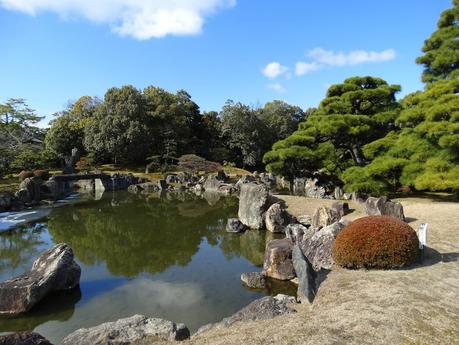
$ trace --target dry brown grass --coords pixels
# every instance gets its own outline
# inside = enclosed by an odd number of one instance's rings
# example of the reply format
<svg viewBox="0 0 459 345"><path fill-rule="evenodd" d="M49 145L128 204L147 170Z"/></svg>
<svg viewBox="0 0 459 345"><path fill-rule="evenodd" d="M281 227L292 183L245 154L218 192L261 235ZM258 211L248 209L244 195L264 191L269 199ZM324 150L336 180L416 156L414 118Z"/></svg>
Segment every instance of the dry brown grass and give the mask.
<svg viewBox="0 0 459 345"><path fill-rule="evenodd" d="M426 251L423 263L416 265L407 270L377 271L335 269L330 272L320 288L312 306L299 305L297 314L278 317L271 320L238 324L226 329L216 329L181 343L185 345L224 344L264 344L397 344L459 344L459 203L443 202L421 199L402 199L406 214L409 218L410 225L417 229L422 222L429 222L428 244L430 248ZM318 206L332 202L325 200L318 200L295 197L283 197L294 215L309 213ZM347 217L357 217L360 212L355 212ZM353 206L360 209L358 205Z"/></svg>

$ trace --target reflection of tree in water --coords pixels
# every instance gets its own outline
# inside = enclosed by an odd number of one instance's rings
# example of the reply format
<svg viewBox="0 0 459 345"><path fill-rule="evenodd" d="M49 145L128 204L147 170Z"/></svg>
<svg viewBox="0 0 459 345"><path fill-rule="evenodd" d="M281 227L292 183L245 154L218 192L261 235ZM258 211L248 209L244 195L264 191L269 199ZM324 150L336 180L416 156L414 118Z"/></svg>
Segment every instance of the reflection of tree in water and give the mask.
<svg viewBox="0 0 459 345"><path fill-rule="evenodd" d="M31 263L40 253L39 245L44 245L46 242L41 239L42 227L36 226L38 227L26 228L24 227L15 229L0 235L0 274L6 270L12 271L17 269L19 274L30 269Z"/></svg>
<svg viewBox="0 0 459 345"><path fill-rule="evenodd" d="M78 259L86 265L90 265L105 262L110 272L116 275L133 276L145 271L151 273L161 272L173 265L186 266L198 249L203 237L207 237L209 243L217 243L218 233L208 229L208 224L218 224L220 219L225 219L234 214L234 203L225 198L215 206L211 206L203 200L190 197L182 202L165 198L141 198L119 195L119 207L111 207L109 200L103 199L90 205L84 205L71 208L56 209L50 216L48 227L54 242L65 242L72 246Z"/></svg>

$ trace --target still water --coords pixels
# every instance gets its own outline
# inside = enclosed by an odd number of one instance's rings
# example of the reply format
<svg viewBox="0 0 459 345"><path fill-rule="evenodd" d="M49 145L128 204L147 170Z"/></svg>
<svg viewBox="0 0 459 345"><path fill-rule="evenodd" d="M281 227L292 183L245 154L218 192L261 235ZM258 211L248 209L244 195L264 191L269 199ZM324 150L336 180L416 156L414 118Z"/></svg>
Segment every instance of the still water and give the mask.
<svg viewBox="0 0 459 345"><path fill-rule="evenodd" d="M237 214L237 199L228 197L220 198L216 195L198 196L186 193L176 194L152 194L147 196L133 195L122 192L117 194L108 193L99 200L81 199L74 203L53 210L43 219L0 233L0 280L8 279L27 271L36 257L54 244L65 242L73 248L76 259L82 269L80 287L70 292L52 294L28 313L19 317L0 317L0 331L34 330L57 344L68 334L81 327L88 327L136 314L158 317L185 323L192 332L204 324L218 321L263 295L295 292L294 287L289 284L272 283L266 290L250 290L240 282L241 272L258 271L262 268L265 243L273 238L271 233L248 231L243 234L230 234L225 231L226 219Z"/></svg>

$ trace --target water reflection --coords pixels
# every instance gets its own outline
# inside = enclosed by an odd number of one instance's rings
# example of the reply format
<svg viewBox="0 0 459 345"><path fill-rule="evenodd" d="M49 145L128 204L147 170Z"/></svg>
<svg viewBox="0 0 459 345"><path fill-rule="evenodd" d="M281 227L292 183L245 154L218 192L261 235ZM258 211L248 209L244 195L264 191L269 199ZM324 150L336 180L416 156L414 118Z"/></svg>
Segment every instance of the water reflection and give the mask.
<svg viewBox="0 0 459 345"><path fill-rule="evenodd" d="M243 234L232 234L225 231L226 219L236 215L238 202L235 198L226 197L208 200L201 196L185 193L159 193L143 195L134 195L126 193L107 193L101 199L54 209L41 228L16 229L8 235L0 234L0 277L6 279L24 272L30 268L32 262L40 253L55 243L66 242L74 249L75 257L82 267L80 290L69 295L53 295L36 306L30 313L13 319L0 318L0 331L35 330L58 344L65 335L81 327L88 327L136 314L158 317L185 323L192 331L206 323L218 321L263 295L290 291L291 284L271 284L263 291L250 290L240 282L240 273L250 271L259 271L262 264L266 242L273 238L269 232L249 231Z"/></svg>

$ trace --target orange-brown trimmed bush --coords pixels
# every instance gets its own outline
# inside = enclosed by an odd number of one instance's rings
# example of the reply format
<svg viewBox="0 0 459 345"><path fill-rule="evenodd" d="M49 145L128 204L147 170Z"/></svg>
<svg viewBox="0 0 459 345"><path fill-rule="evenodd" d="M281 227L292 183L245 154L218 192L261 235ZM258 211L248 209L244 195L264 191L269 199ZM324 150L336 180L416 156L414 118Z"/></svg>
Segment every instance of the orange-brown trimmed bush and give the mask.
<svg viewBox="0 0 459 345"><path fill-rule="evenodd" d="M22 170L24 171L21 171L18 175L19 181L21 182L27 178L35 176L34 175L32 171Z"/></svg>
<svg viewBox="0 0 459 345"><path fill-rule="evenodd" d="M348 268L400 268L416 261L419 253L419 247L417 234L409 225L395 218L386 216L370 216L362 218L356 220L344 228L338 235L333 245L332 252L333 258L338 265Z"/></svg>
<svg viewBox="0 0 459 345"><path fill-rule="evenodd" d="M43 179L41 180L46 180L50 178L50 172L47 170L34 170L33 173L34 176Z"/></svg>

